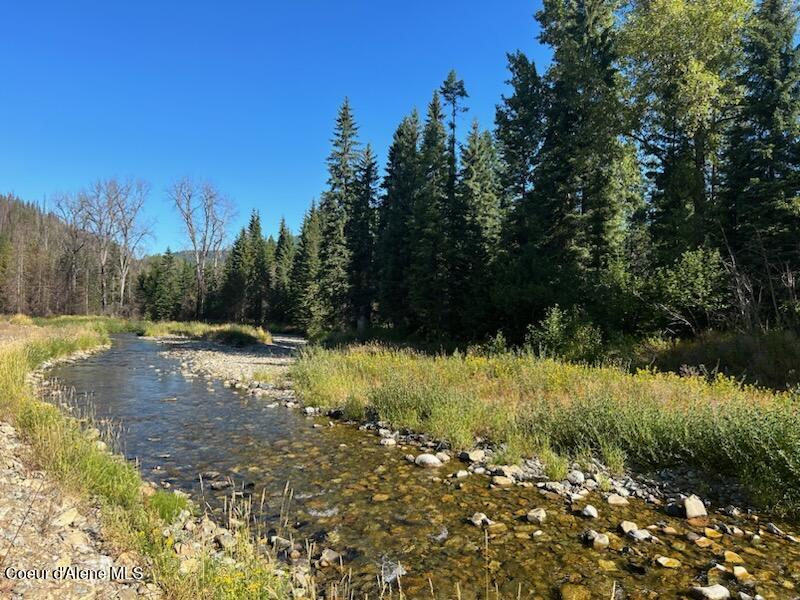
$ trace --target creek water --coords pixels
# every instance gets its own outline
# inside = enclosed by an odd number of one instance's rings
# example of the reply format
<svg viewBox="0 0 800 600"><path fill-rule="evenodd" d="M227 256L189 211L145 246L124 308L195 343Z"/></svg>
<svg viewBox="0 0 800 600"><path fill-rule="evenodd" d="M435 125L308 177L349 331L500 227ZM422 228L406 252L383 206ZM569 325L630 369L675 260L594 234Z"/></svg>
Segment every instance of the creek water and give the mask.
<svg viewBox="0 0 800 600"><path fill-rule="evenodd" d="M723 536L704 549L686 538L686 533L704 531L636 499L627 506L610 507L598 493L586 500L599 508L599 518L588 520L563 501L545 497L535 488L490 489L488 478L472 475L460 481L448 477L465 466L455 459L436 471L409 464L403 456L419 449L380 446L375 435L345 424L329 425L327 419L308 417L267 397L258 398L223 386L220 380L182 375L180 362L164 353L163 345L130 335L114 336L112 348L82 361L55 366L48 375L77 390L77 402L99 419L119 423L119 447L129 459L138 461L145 479L191 493L194 499L219 512L232 489L215 491L200 483L200 472L218 471L252 496L255 507L265 500L258 516L266 529L279 528L282 511L296 540L311 539L344 555L344 570L325 568L317 576L330 582L348 575L355 597L378 597L380 575L389 576L399 562L406 574L400 579L407 598L456 598L493 598L553 598L565 581L584 586L578 591L599 598L663 598L686 596L694 586L720 582L734 593L755 589L712 567L724 563L724 550L739 553L759 592L767 598L793 598L800 587L800 546L767 533L756 544L747 537ZM675 527L674 535L652 530L661 542L636 542L611 535L611 548L596 551L580 542L583 531L616 532L621 520L635 521L641 528L657 524ZM751 520L712 514L711 523L727 523L753 532L758 525ZM467 521L478 510L502 525L487 533ZM526 522L525 515L533 507L545 507L548 517L541 526ZM675 569L658 566L656 556L668 556L682 563ZM286 482L293 493L286 511Z"/></svg>

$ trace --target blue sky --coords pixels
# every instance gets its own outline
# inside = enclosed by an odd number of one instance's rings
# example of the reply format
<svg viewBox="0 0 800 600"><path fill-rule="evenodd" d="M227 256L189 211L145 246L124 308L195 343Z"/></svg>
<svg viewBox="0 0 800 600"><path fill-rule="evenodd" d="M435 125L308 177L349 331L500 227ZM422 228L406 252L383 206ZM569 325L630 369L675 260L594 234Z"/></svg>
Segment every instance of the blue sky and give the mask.
<svg viewBox="0 0 800 600"><path fill-rule="evenodd" d="M521 49L543 66L550 53L537 43L538 26L532 18L540 3L528 0L342 1L318 0L271 2L171 2L144 0L129 2L42 2L27 0L0 4L0 160L0 192L13 192L24 199L41 202L59 192L76 191L98 177L142 177L152 185L146 216L155 224L149 251L183 247L179 221L165 198L168 183L185 175L214 182L237 206L236 228L245 222L252 208L260 210L266 232L274 232L282 215L295 230L311 200L325 188L325 166L336 108L349 95L363 140L372 142L382 161L396 124L414 105L422 110L451 68L455 68L468 86L470 111L462 119L462 132L473 117L489 128L507 75L505 52Z"/></svg>

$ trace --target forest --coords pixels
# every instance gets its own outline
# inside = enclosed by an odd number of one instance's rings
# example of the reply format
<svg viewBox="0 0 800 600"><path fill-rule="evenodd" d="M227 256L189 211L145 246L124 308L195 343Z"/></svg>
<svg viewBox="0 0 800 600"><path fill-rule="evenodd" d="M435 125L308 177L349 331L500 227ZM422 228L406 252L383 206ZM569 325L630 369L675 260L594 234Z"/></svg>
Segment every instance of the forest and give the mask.
<svg viewBox="0 0 800 600"><path fill-rule="evenodd" d="M570 358L594 358L605 343L646 336L693 337L707 330L759 333L796 330L800 324L799 75L796 10L787 0L763 0L754 7L748 0L634 2L624 8L599 0L578 3L547 0L537 15L541 41L552 49L552 62L543 70L518 51L508 54L508 90L498 101L493 129L469 123L469 86L453 70L432 94L423 115L413 108L398 124L382 171L372 146L360 137L354 109L346 98L337 112L328 162L328 182L295 234L282 221L277 238L264 236L259 213L226 245L232 205L215 186L183 179L169 189L169 200L184 222L188 250L141 258L138 250L148 230L138 214L149 190L142 181L101 180L75 195L59 198L53 211L25 204L13 197L0 198L0 297L5 312L138 314L155 319L193 319L293 326L313 336L347 332L460 343L500 339L556 347Z"/></svg>

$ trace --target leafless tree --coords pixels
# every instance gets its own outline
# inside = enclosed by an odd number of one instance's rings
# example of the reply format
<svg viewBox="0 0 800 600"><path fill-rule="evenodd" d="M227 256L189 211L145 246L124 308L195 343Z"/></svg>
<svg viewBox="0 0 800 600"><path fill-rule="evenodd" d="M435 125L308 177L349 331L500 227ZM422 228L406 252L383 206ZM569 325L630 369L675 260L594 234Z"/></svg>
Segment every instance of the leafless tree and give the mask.
<svg viewBox="0 0 800 600"><path fill-rule="evenodd" d="M55 203L55 211L57 215L64 223L66 227L61 239L63 258L66 268L65 278L67 285L67 296L64 301L70 311L75 309L77 305L78 285L78 278L82 253L88 242L88 237L85 232L87 216L85 204L85 198L83 194L64 194L57 197Z"/></svg>
<svg viewBox="0 0 800 600"><path fill-rule="evenodd" d="M118 188L118 193L113 196L113 218L115 222L114 231L117 246L119 309L123 313L125 302L129 275L136 253L142 242L150 233L149 226L143 222L141 212L149 192L149 184L141 180L123 182Z"/></svg>
<svg viewBox="0 0 800 600"><path fill-rule="evenodd" d="M208 292L207 270L210 256L216 268L218 253L225 239L225 229L232 215L232 205L211 183L198 184L185 177L173 184L169 191L170 198L176 207L184 224L190 247L193 254L197 295L195 310L197 318L203 313Z"/></svg>
<svg viewBox="0 0 800 600"><path fill-rule="evenodd" d="M93 183L84 194L87 231L92 234L92 240L96 249L101 293L101 309L104 314L108 312L109 306L109 261L113 247L117 227L116 208L119 202L119 197L122 192L120 185L114 178L106 180L99 180Z"/></svg>

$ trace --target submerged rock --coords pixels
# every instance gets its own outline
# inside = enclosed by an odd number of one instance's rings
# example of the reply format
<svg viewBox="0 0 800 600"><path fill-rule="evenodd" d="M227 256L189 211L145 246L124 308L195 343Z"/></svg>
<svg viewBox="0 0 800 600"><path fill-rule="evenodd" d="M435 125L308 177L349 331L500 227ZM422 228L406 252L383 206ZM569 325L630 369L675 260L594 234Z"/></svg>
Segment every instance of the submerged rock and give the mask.
<svg viewBox="0 0 800 600"><path fill-rule="evenodd" d="M696 587L692 590L694 597L704 600L725 600L730 598L730 591L725 587L719 584L715 584L715 585L703 587Z"/></svg>
<svg viewBox="0 0 800 600"><path fill-rule="evenodd" d="M534 508L527 513L526 517L529 522L536 523L542 525L545 521L547 516L546 512L544 508Z"/></svg>
<svg viewBox="0 0 800 600"><path fill-rule="evenodd" d="M417 456L414 461L416 465L426 468L437 468L442 466L442 462L434 454L424 453Z"/></svg>
<svg viewBox="0 0 800 600"><path fill-rule="evenodd" d="M593 505L589 504L582 509L581 514L585 517L594 519L598 518L599 514L597 509Z"/></svg>

